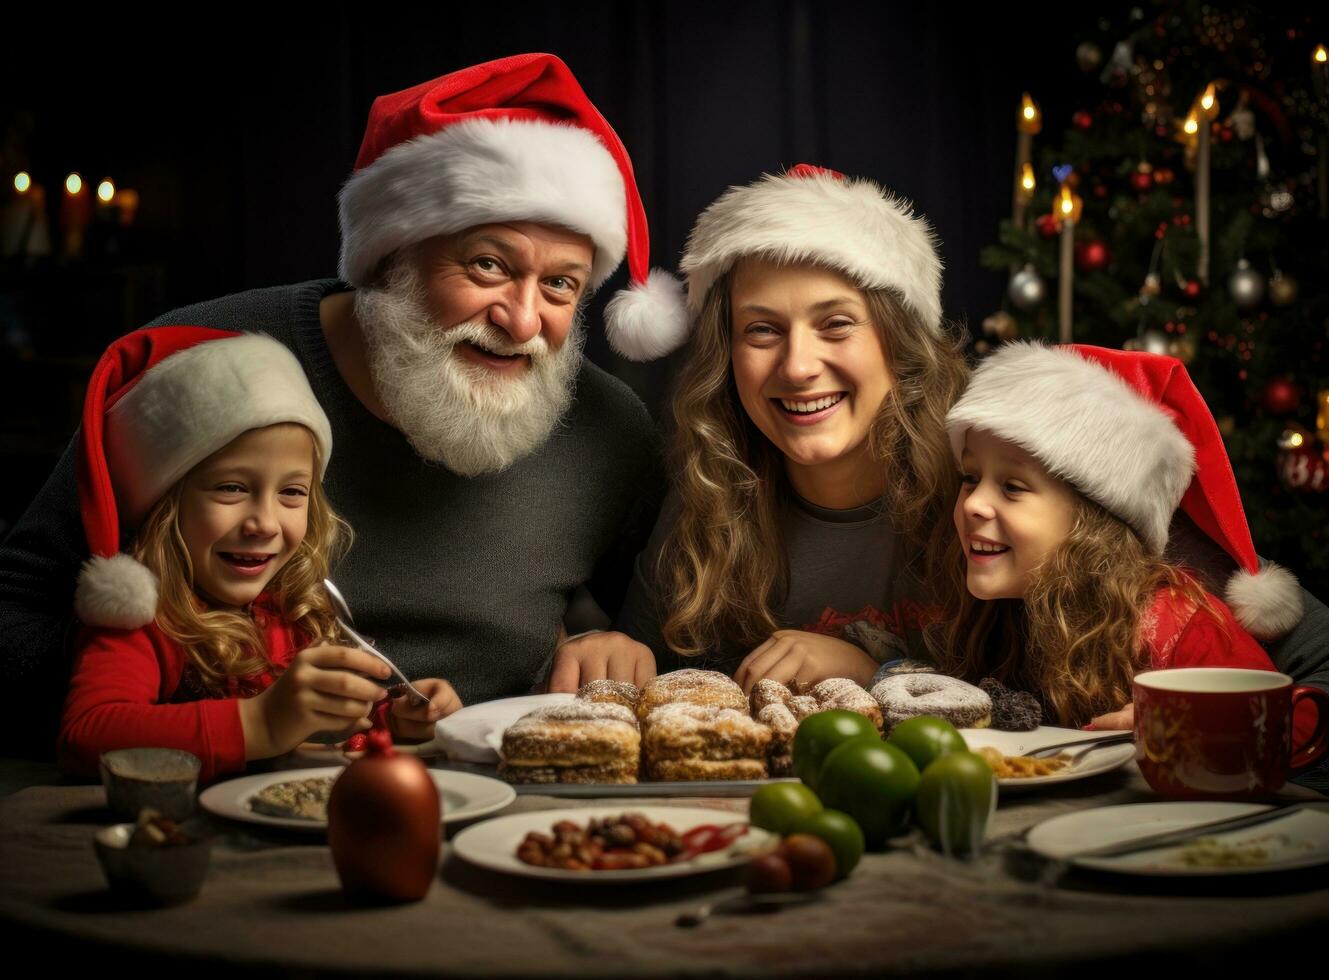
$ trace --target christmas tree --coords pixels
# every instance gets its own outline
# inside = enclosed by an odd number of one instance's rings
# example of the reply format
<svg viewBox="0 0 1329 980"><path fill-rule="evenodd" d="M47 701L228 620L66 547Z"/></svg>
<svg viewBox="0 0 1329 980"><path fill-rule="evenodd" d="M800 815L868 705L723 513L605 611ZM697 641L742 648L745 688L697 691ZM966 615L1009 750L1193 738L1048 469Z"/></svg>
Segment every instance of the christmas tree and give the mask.
<svg viewBox="0 0 1329 980"><path fill-rule="evenodd" d="M1017 110L1019 137L1011 220L1002 223L998 244L984 250L984 265L1011 273L1003 309L985 320L978 350L1018 336L1168 353L1184 361L1220 424L1259 553L1291 568L1314 594L1329 596L1329 289L1329 89L1329 17L1184 2L1168 2L1133 9L1115 21L1103 18L1074 51L1080 105L1061 134L1041 116L1035 92Z"/></svg>

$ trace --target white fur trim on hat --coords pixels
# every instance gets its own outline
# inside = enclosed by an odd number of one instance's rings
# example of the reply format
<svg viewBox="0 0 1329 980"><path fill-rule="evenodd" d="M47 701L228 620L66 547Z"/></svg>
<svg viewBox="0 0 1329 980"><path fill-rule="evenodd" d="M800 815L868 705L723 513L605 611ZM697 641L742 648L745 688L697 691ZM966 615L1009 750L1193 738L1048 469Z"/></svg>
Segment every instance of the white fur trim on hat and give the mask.
<svg viewBox="0 0 1329 980"><path fill-rule="evenodd" d="M954 457L959 461L969 429L982 429L1019 446L1038 458L1050 471L1133 527L1153 554L1161 554L1167 541L1169 523L1195 472L1194 448L1168 416L1117 375L1070 350L1052 349L1033 343L1012 343L999 349L976 367L967 390L946 417Z"/></svg>
<svg viewBox="0 0 1329 980"><path fill-rule="evenodd" d="M645 283L635 283L615 295L605 307L606 331L611 347L622 356L632 361L650 361L672 352L684 344L689 333L689 320L683 296L683 285L665 270L651 270Z"/></svg>
<svg viewBox="0 0 1329 980"><path fill-rule="evenodd" d="M77 582L74 604L76 614L80 621L90 626L121 629L136 629L153 621L156 615L158 598L158 583L152 572L128 554L120 553L108 558L94 556L84 563Z"/></svg>
<svg viewBox="0 0 1329 980"><path fill-rule="evenodd" d="M627 212L623 179L614 158L594 134L579 126L531 120L474 118L395 146L350 177L338 195L342 246L338 274L351 285L362 286L371 280L380 261L399 249L431 237L486 224L508 221L548 222L589 236L596 245L590 287L597 288L621 264L627 245Z"/></svg>
<svg viewBox="0 0 1329 980"><path fill-rule="evenodd" d="M926 220L912 214L911 204L888 193L870 180L826 175L801 176L768 175L747 186L731 187L702 213L693 229L679 267L687 277L689 310L696 317L712 284L744 256L762 256L784 263L810 261L838 269L864 289L892 288L931 330L941 330L941 266L934 235Z"/></svg>
<svg viewBox="0 0 1329 980"><path fill-rule="evenodd" d="M1260 640L1276 639L1286 634L1300 621L1303 613L1302 591L1296 578L1287 570L1272 562L1262 562L1257 572L1239 571L1230 578L1225 588L1225 598L1238 621L1251 635Z"/></svg>
<svg viewBox="0 0 1329 980"><path fill-rule="evenodd" d="M194 466L246 431L284 422L300 423L311 431L319 447L323 471L329 461L333 444L330 425L293 353L278 341L262 335L250 334L213 340L180 351L160 361L106 411L103 443L123 526L134 529L160 497Z"/></svg>

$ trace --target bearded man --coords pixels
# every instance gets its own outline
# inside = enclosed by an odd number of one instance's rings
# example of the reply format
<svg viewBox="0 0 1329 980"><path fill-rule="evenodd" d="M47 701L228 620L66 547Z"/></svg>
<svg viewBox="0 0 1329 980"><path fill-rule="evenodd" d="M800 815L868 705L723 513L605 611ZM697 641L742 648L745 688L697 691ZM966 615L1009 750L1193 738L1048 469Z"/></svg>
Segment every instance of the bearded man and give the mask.
<svg viewBox="0 0 1329 980"><path fill-rule="evenodd" d="M356 531L355 545L335 573L362 630L410 676L447 679L428 705L398 719L398 730L425 737L437 717L467 702L527 692L548 674L571 596L583 585L606 610L616 609L652 524L663 484L651 419L630 389L582 358L581 306L628 255L632 286L610 303L610 342L628 356L646 358L680 342L686 331L680 290L670 276L648 272L646 222L625 148L560 60L549 55L522 55L470 68L375 101L354 173L340 194L341 278L248 292L170 312L149 325L186 324L268 333L296 353L332 426L335 447L324 483L335 506ZM46 742L63 695L74 581L88 551L80 523L71 450L0 550L0 663L32 740ZM649 651L615 634L559 648L560 675L643 680L655 671Z"/></svg>

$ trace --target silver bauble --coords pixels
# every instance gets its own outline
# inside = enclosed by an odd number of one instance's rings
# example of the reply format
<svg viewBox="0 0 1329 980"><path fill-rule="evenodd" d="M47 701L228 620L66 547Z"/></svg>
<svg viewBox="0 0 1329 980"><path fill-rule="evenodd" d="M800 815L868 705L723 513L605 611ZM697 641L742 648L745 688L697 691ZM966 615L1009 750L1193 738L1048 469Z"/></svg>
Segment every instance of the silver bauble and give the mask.
<svg viewBox="0 0 1329 980"><path fill-rule="evenodd" d="M1298 284L1295 278L1281 272L1275 272L1274 276L1269 280L1269 295L1271 303L1276 306L1285 307L1295 302L1298 294Z"/></svg>
<svg viewBox="0 0 1329 980"><path fill-rule="evenodd" d="M1103 59L1102 51L1097 44L1086 40L1077 46L1075 54L1077 64L1082 72L1091 73L1095 71L1101 66Z"/></svg>
<svg viewBox="0 0 1329 980"><path fill-rule="evenodd" d="M1263 276L1251 267L1249 261L1243 258L1239 260L1235 269L1229 279L1229 291L1237 308L1244 311L1257 307L1265 296L1265 281Z"/></svg>
<svg viewBox="0 0 1329 980"><path fill-rule="evenodd" d="M1012 303L1018 308L1025 311L1034 309L1043 303L1047 296L1047 283L1029 264L1012 276L1008 288L1008 295Z"/></svg>
<svg viewBox="0 0 1329 980"><path fill-rule="evenodd" d="M1167 334L1159 330L1149 329L1137 339L1138 349L1153 354L1165 355L1170 354L1171 341Z"/></svg>

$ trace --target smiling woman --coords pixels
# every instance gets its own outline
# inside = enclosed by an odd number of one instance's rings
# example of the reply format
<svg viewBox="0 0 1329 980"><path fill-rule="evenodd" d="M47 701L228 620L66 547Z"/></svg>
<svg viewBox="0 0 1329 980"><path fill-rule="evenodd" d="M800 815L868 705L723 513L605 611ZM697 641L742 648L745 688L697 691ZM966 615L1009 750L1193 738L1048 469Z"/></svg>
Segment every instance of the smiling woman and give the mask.
<svg viewBox="0 0 1329 980"><path fill-rule="evenodd" d="M940 267L928 225L876 184L801 165L788 172L729 190L699 217L683 259L694 328L674 399L673 492L636 574L618 626L653 649L662 669L701 658L728 671L748 690L762 677L807 683L841 675L867 682L881 661L923 651L921 631L934 614L920 581L929 554L943 547L955 475L943 427L944 414L965 383L957 338L940 318Z"/></svg>

